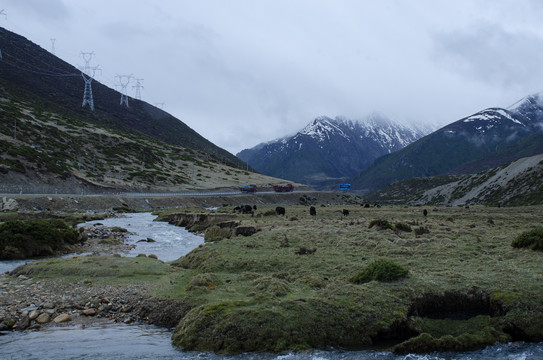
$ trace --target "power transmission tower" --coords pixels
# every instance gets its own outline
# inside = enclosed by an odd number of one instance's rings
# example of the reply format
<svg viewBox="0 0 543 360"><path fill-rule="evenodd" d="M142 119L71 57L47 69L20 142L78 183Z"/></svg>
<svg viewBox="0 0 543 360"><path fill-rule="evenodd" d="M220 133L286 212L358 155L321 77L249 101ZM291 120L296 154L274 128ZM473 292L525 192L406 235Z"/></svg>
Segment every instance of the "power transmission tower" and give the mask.
<svg viewBox="0 0 543 360"><path fill-rule="evenodd" d="M135 85L132 87L136 89L135 97L136 99L141 100L141 96L140 89L144 89L143 85L141 83L145 79L133 79L136 81L136 85Z"/></svg>
<svg viewBox="0 0 543 360"><path fill-rule="evenodd" d="M80 68L83 79L85 83L85 87L84 92L82 106L88 105L93 112L94 110L94 103L91 84L96 72L100 70L99 66L91 67L90 62L94 54L93 52L81 52L81 55L85 62L85 67Z"/></svg>
<svg viewBox="0 0 543 360"><path fill-rule="evenodd" d="M52 46L52 50L51 52L54 56L55 54L55 43L56 39L54 38L49 39L51 40Z"/></svg>
<svg viewBox="0 0 543 360"><path fill-rule="evenodd" d="M159 103L155 103L154 105L159 108L162 109L163 109L163 108L165 104L164 102L157 102Z"/></svg>
<svg viewBox="0 0 543 360"><path fill-rule="evenodd" d="M7 21L7 15L4 9L1 9L0 11L0 15L3 15Z"/></svg>
<svg viewBox="0 0 543 360"><path fill-rule="evenodd" d="M127 90L126 89L132 77L132 75L115 75L118 80L121 87L121 97L120 104L122 107L123 103L127 107L129 107L128 102Z"/></svg>

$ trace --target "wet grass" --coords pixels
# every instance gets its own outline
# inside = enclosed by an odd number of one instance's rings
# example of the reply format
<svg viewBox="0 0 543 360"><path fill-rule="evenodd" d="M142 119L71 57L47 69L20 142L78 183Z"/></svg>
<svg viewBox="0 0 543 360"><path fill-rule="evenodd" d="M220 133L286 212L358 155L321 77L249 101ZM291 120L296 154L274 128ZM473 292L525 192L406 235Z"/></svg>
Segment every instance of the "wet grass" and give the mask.
<svg viewBox="0 0 543 360"><path fill-rule="evenodd" d="M96 285L103 284L117 284L121 285L126 284L154 282L167 275L170 269L170 266L150 257L123 257L111 255L103 256L88 255L70 258L66 259L60 258L41 261L28 264L15 270L16 275L23 275L30 276L36 279L51 279L68 283L84 281L89 281Z"/></svg>
<svg viewBox="0 0 543 360"><path fill-rule="evenodd" d="M330 346L349 348L362 348L397 343L396 351L417 351L417 347L428 349L451 349L482 346L490 341L543 340L543 283L542 252L511 247L511 242L520 234L540 225L543 207L500 208L484 207L435 208L424 216L421 208L398 206L367 209L356 205L317 206L317 216L310 216L308 206L287 206L285 216L270 215L275 207L260 205L254 214L236 215L240 226L251 226L261 230L250 237L236 236L206 243L180 259L167 264L149 258L83 257L76 259L59 259L27 266L32 276L68 279L72 281L91 278L106 282L148 282L157 296L181 301L193 309L181 320L173 336L174 345L187 349L226 352L297 350ZM375 261L385 258L409 272L406 276L390 281L372 281L356 284L350 280ZM375 218L428 230L421 234L369 226ZM232 213L232 207L225 207L208 213ZM451 304L446 294L455 294L459 300ZM432 308L448 310L430 314ZM341 209L349 209L349 216L343 216ZM414 307L423 315L413 314Z"/></svg>

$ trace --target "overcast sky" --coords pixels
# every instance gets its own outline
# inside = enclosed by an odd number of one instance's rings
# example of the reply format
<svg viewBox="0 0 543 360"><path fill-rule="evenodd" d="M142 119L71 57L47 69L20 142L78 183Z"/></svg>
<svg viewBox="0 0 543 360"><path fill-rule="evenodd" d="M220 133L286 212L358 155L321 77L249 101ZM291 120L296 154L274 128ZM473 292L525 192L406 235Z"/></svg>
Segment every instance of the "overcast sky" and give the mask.
<svg viewBox="0 0 543 360"><path fill-rule="evenodd" d="M116 75L130 74L143 80L142 99L152 104L164 103L164 109L184 122L210 141L234 154L245 148L296 132L316 117L322 115L362 119L375 110L402 122L416 121L441 126L488 107L507 107L523 97L543 90L543 0L200 0L0 0L0 7L8 17L0 16L0 26L24 36L51 52L53 37L56 55L74 65L85 65L80 53L94 51L91 66L100 65L103 73L95 78L108 86L114 87ZM131 82L128 88L130 97L136 94Z"/></svg>

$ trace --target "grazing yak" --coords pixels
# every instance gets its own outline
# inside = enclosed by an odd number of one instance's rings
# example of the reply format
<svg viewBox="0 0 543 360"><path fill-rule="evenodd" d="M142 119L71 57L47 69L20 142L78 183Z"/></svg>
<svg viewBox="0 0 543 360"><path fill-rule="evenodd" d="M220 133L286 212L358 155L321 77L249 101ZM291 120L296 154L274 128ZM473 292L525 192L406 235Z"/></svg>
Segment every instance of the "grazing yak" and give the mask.
<svg viewBox="0 0 543 360"><path fill-rule="evenodd" d="M312 216L316 216L316 208L313 206L311 206L309 210L310 215Z"/></svg>
<svg viewBox="0 0 543 360"><path fill-rule="evenodd" d="M234 207L233 212L236 212L244 214L251 213L252 213L253 209L254 208L250 205L240 205L242 206L238 206Z"/></svg>
<svg viewBox="0 0 543 360"><path fill-rule="evenodd" d="M277 215L285 215L285 208L283 207L279 207L278 205L275 210Z"/></svg>
<svg viewBox="0 0 543 360"><path fill-rule="evenodd" d="M349 210L345 209L343 209L342 212L343 216L348 216L349 214Z"/></svg>

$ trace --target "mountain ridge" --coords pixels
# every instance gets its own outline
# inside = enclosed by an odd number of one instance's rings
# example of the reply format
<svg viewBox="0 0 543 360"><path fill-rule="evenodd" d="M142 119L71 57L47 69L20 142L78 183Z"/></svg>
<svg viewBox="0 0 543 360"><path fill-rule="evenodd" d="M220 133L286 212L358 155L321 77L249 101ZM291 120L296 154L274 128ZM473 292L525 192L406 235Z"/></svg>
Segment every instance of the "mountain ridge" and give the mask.
<svg viewBox="0 0 543 360"><path fill-rule="evenodd" d="M337 186L337 182L352 176L383 154L393 152L420 137L426 131L419 127L402 125L377 113L373 113L363 120L354 120L339 116L332 118L325 116L319 116L310 122L295 134L272 141L259 144L252 148L241 151L236 155L241 159L247 162L255 169L264 174L293 180L322 188L329 183L333 183Z"/></svg>
<svg viewBox="0 0 543 360"><path fill-rule="evenodd" d="M389 184L403 179L453 174L473 173L501 165L527 156L531 156L543 152L543 102L539 93L525 97L509 110L497 107L483 110L447 125L396 152L382 157L351 179L354 189L369 191L385 187Z"/></svg>

